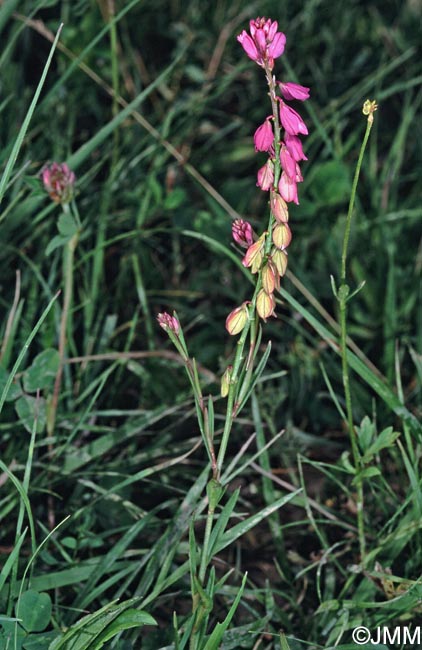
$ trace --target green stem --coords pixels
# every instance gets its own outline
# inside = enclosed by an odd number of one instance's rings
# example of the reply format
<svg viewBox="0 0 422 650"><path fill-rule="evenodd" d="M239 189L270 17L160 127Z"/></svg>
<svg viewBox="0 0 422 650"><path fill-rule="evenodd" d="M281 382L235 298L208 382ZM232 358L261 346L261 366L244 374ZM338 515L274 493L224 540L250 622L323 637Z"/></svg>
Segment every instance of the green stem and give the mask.
<svg viewBox="0 0 422 650"><path fill-rule="evenodd" d="M61 317L58 349L59 353L59 365L55 380L52 399L49 410L49 415L47 425L47 432L49 436L53 435L55 427L57 409L62 379L66 346L66 335L68 324L73 291L73 280L74 252L76 248L78 240L78 234L75 234L65 247L64 252L64 292L63 305Z"/></svg>
<svg viewBox="0 0 422 650"><path fill-rule="evenodd" d="M366 546L364 522L364 498L362 474L363 465L358 445L353 419L352 396L351 397L349 370L347 356L347 303L349 292L349 288L346 282L347 258L348 245L350 236L352 218L358 182L364 154L373 121L372 112L368 118L366 130L359 155L354 176L346 221L341 260L341 282L338 292L338 297L340 309L340 341L342 364L342 376L346 406L346 416L356 476L357 502L357 520L359 544L361 561L364 566L366 559Z"/></svg>
<svg viewBox="0 0 422 650"><path fill-rule="evenodd" d="M344 284L346 280L347 254L351 228L351 223L357 188L361 168L364 154L369 137L373 121L374 120L368 118L366 129L355 171L346 220L345 235L344 233L341 264L341 284Z"/></svg>
<svg viewBox="0 0 422 650"><path fill-rule="evenodd" d="M119 95L119 80L118 57L117 30L116 22L114 21L115 13L115 9L114 0L108 0L107 5L108 20L110 24L110 40L111 62L111 71L113 95L112 104L112 113L113 117L116 117L119 111L119 105L118 101ZM118 129L115 129L113 136L112 170L114 169L118 161L119 135Z"/></svg>

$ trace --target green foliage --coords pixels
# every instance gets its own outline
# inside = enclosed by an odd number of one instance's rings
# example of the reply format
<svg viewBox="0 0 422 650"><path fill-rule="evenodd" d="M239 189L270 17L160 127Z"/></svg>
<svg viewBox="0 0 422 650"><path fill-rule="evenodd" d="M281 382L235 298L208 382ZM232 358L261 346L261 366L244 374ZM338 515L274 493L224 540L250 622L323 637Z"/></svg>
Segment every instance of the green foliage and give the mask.
<svg viewBox="0 0 422 650"><path fill-rule="evenodd" d="M343 3L340 18L337 4L263 1L258 8L236 0L120 2L6 0L0 4L0 193L1 281L0 304L0 650L188 649L193 625L198 624L198 650L220 648L351 648L353 627L416 626L421 616L422 491L420 478L422 353L419 154L420 66L415 47L419 36L415 3ZM293 238L289 253L289 275L283 279L276 319L265 325L249 390L237 396L240 402L221 482L212 493L216 505L207 558L213 565L202 584L198 577L206 516L205 494L209 480L208 458L196 420L197 410L181 362L154 321L156 312L176 310L184 327L188 352L195 360L192 382L201 385L208 418L202 421L202 434L220 440L224 402L219 396L220 377L233 358L233 344L223 327L227 314L249 296L249 274L231 243L230 219L240 215L257 227L267 215L267 196L255 186L256 171L266 157L253 151L252 134L265 118L266 87L257 67L246 59L235 37L257 13L277 19L288 40L279 76L311 87L306 119L309 130L299 204L289 211ZM343 423L344 404L338 341L338 305L329 283L332 275L336 286L351 181L364 129L361 105L368 96L380 103L362 169L349 248L349 361L354 421L362 467L354 467ZM58 341L63 301L63 247L77 235L73 296L66 333L66 351L54 432L46 432L60 360ZM77 175L75 198L81 223L48 201L38 175L44 163L66 160ZM356 490L363 481L367 563L361 567L356 532ZM60 44L54 49L50 39L63 21ZM191 594L198 594L198 620L192 614ZM118 101L111 99L116 64Z"/></svg>

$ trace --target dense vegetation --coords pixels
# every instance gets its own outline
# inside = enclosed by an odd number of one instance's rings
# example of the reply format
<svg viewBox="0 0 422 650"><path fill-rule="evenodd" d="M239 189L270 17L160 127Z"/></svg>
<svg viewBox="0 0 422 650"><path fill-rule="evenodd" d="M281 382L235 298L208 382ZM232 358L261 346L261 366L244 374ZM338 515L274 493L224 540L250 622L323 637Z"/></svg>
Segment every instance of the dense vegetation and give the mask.
<svg viewBox="0 0 422 650"><path fill-rule="evenodd" d="M97 0L0 0L0 310L0 650L160 649L355 648L351 633L357 627L417 630L422 621L422 492L421 488L422 268L420 185L421 100L417 2L244 1L240 0ZM247 58L235 37L258 15L272 17L287 36L286 49L278 64L278 76L311 87L311 97L301 109L309 129L299 203L290 207L289 269L277 298L277 316L263 325L259 355L272 343L267 363L231 432L212 556L202 588L193 580L204 534L209 463L199 431L194 401L182 359L156 321L156 313L176 310L206 398L212 394L217 442L222 434L226 401L220 395L220 378L232 360L237 341L223 327L228 313L251 295L251 273L244 269L230 233L232 220L242 216L259 232L268 219L268 196L256 186L256 173L266 155L254 153L253 133L269 114L267 88L259 67ZM361 106L368 97L379 104L362 165L352 223L347 275L351 291L366 283L347 305L348 361L359 466L354 462L348 430L339 344L339 305L329 276L339 283L341 252L352 182L366 125ZM66 162L76 176L72 218L47 196L40 171L52 162ZM73 285L63 351L61 329L70 265ZM363 491L364 557L358 533L359 484ZM60 22L65 23L47 71L46 64ZM36 105L31 105L43 72L47 74ZM218 621L228 628L218 641Z"/></svg>

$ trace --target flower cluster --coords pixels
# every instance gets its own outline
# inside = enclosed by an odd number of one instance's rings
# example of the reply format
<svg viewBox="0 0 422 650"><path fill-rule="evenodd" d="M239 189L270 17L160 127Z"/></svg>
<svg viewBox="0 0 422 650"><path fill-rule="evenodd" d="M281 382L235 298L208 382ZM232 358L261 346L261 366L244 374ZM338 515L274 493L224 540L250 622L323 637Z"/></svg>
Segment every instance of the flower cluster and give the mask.
<svg viewBox="0 0 422 650"><path fill-rule="evenodd" d="M257 184L262 190L270 193L269 200L271 212L268 230L259 236L254 236L251 225L240 219L233 221L232 234L236 243L247 250L242 261L244 266L250 268L252 273L260 273L256 298L256 309L259 316L265 320L274 315L275 305L274 291L280 287L280 278L285 274L287 267L287 248L291 241L292 235L289 225L288 202L299 203L297 186L303 179L299 165L300 161L307 160L299 136L308 134L307 127L299 114L287 102L294 100L303 101L309 98L309 88L296 83L279 81L273 76L274 60L283 54L286 41L285 35L278 31L278 22L265 18L259 18L250 21L250 35L244 30L237 38L248 56L264 69L266 74L273 111L257 129L254 135L255 151L268 153L268 160L259 170L257 176ZM248 309L245 302L241 307L236 308L227 318L226 327L230 334L241 332L241 324L247 320Z"/></svg>
<svg viewBox="0 0 422 650"><path fill-rule="evenodd" d="M74 172L70 170L66 163L59 163L53 162L52 164L43 168L41 172L41 176L44 187L48 193L53 202L62 204L68 204L72 200L74 192L74 186L76 178Z"/></svg>

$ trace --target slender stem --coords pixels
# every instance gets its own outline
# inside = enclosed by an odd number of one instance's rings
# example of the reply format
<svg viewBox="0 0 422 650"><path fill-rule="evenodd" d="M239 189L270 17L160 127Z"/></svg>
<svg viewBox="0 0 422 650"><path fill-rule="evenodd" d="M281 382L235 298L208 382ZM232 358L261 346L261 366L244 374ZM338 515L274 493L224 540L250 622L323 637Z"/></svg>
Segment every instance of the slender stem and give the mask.
<svg viewBox="0 0 422 650"><path fill-rule="evenodd" d="M364 154L369 137L373 121L373 119L369 119L372 115L372 114L368 117L366 129L355 171L346 220L346 224L343 242L341 265L341 279L340 277L341 284L345 284L346 278L347 254L351 228L351 224L357 188L360 172Z"/></svg>
<svg viewBox="0 0 422 650"><path fill-rule="evenodd" d="M48 421L48 436L53 435L55 425L57 409L61 385L65 359L66 343L66 334L68 323L73 291L73 277L74 253L78 240L78 234L75 234L67 244L64 250L64 292L63 305L61 317L58 349L59 353L59 365L55 380L52 400L50 405Z"/></svg>
<svg viewBox="0 0 422 650"><path fill-rule="evenodd" d="M112 114L114 118L119 113L119 105L118 101L119 93L119 80L118 57L117 28L115 20L113 20L115 16L115 7L114 0L108 0L107 5L108 20L110 24L110 41L111 63L111 72L113 93L112 108ZM119 130L115 129L113 136L112 170L116 167L118 158L119 136Z"/></svg>
<svg viewBox="0 0 422 650"><path fill-rule="evenodd" d="M204 583L207 566L207 560L210 537L212 531L212 527L215 509L210 503L209 505L207 515L206 526L204 536L200 568L199 573L199 581L202 585Z"/></svg>
<svg viewBox="0 0 422 650"><path fill-rule="evenodd" d="M372 112L368 119L365 133L358 159L354 176L346 221L341 260L341 282L338 295L340 310L340 340L342 364L342 376L346 406L346 416L356 476L357 502L357 520L360 554L362 565L366 560L366 546L364 520L364 496L362 474L363 465L358 445L353 419L353 412L347 352L347 304L349 288L346 284L347 255L353 211L360 172L364 154L373 121Z"/></svg>

